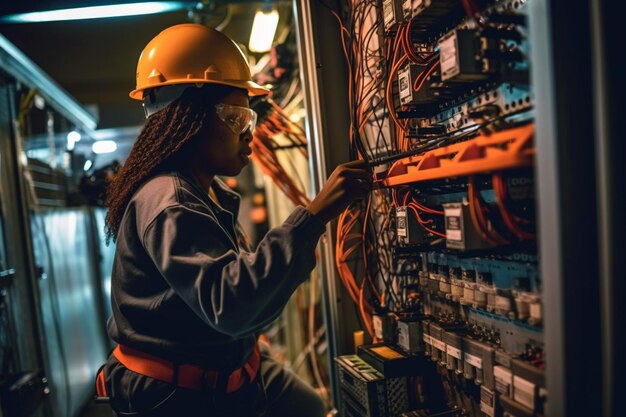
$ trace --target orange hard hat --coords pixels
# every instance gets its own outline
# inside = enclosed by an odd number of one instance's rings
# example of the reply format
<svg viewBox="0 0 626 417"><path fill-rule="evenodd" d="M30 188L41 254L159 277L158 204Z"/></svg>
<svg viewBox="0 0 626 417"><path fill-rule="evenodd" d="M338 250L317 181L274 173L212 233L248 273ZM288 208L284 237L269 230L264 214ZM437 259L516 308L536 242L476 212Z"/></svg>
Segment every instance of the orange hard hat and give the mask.
<svg viewBox="0 0 626 417"><path fill-rule="evenodd" d="M214 29L198 24L180 24L165 29L150 41L141 54L138 62L136 74L136 88L129 94L132 99L142 100L146 90L159 87L188 84L188 85L211 83L226 85L247 90L249 95L254 96L270 94L269 90L252 81L249 65L240 48L229 37Z"/></svg>

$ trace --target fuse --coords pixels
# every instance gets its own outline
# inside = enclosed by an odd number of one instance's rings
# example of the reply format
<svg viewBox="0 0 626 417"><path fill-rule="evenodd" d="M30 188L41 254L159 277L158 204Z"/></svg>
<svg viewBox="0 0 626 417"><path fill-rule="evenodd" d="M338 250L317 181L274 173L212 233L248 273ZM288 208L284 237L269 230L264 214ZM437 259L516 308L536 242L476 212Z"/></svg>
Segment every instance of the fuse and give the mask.
<svg viewBox="0 0 626 417"><path fill-rule="evenodd" d="M476 368L473 364L473 363L477 363L476 362L472 360L477 359L470 354L466 353L464 353L464 377L469 380L475 379L476 377Z"/></svg>
<svg viewBox="0 0 626 417"><path fill-rule="evenodd" d="M437 325L431 323L430 327L430 331L432 348L431 360L432 360L442 365L446 366L446 345L443 341L443 329Z"/></svg>
<svg viewBox="0 0 626 417"><path fill-rule="evenodd" d="M486 416L491 417L495 417L496 413L496 395L494 391L490 390L484 386L481 386L480 405L480 409Z"/></svg>
<svg viewBox="0 0 626 417"><path fill-rule="evenodd" d="M430 328L430 323L426 320L422 322L422 328L424 344L424 353L426 357L430 357L432 354L432 346L429 326Z"/></svg>
<svg viewBox="0 0 626 417"><path fill-rule="evenodd" d="M439 259L439 291L446 295L451 293L451 286L449 276L448 257L444 254L440 254Z"/></svg>
<svg viewBox="0 0 626 417"><path fill-rule="evenodd" d="M512 300L511 295L509 290L498 290L495 299L495 313L499 315L505 316L509 316L512 309Z"/></svg>
<svg viewBox="0 0 626 417"><path fill-rule="evenodd" d="M469 269L464 265L461 266L462 272L463 284L463 295L461 299L460 298L460 303L464 305L472 305L474 302L474 291L476 286L475 281L475 272L473 268Z"/></svg>
<svg viewBox="0 0 626 417"><path fill-rule="evenodd" d="M529 408L534 411L535 407L536 396L537 390L536 385L518 376L513 376L513 399L523 405Z"/></svg>
<svg viewBox="0 0 626 417"><path fill-rule="evenodd" d="M496 303L496 299L498 291L494 284L491 286L482 286L480 290L485 293L487 297L487 301L486 310L490 312L495 312Z"/></svg>
<svg viewBox="0 0 626 417"><path fill-rule="evenodd" d="M462 337L459 335L452 332L444 332L444 341L446 344L446 355L447 369L453 371L459 375L463 374L462 343Z"/></svg>
<svg viewBox="0 0 626 417"><path fill-rule="evenodd" d="M474 294L474 303L471 305L475 308L485 308L487 305L487 291L491 290L492 284L492 278L490 272L482 272L478 271L476 277L476 284Z"/></svg>
<svg viewBox="0 0 626 417"><path fill-rule="evenodd" d="M514 291L515 303L517 314L517 320L528 320L529 324L534 325L539 325L542 319L541 306L541 299L539 295L535 293L531 293L516 291Z"/></svg>
<svg viewBox="0 0 626 417"><path fill-rule="evenodd" d="M460 300L463 295L463 283L461 273L460 263L456 257L451 256L449 259L449 271L450 289L450 293L445 297L456 302Z"/></svg>
<svg viewBox="0 0 626 417"><path fill-rule="evenodd" d="M476 384L482 385L483 383L488 389L493 389L495 384L493 374L494 349L488 345L468 338L464 338L464 350L463 354L464 362L464 376L468 379L474 379Z"/></svg>
<svg viewBox="0 0 626 417"><path fill-rule="evenodd" d="M540 297L536 295L536 298L532 300L529 304L529 314L528 323L532 325L537 326L541 324L542 320L542 309Z"/></svg>
<svg viewBox="0 0 626 417"><path fill-rule="evenodd" d="M497 364L494 368L495 386L497 391L506 396L511 397L512 393L512 374L511 370L505 367Z"/></svg>

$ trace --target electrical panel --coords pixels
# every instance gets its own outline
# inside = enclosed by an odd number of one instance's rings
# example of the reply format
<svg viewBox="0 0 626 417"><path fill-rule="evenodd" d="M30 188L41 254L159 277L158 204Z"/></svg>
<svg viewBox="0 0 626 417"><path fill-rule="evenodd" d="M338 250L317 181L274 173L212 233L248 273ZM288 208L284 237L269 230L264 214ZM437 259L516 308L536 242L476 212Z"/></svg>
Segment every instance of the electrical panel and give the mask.
<svg viewBox="0 0 626 417"><path fill-rule="evenodd" d="M534 176L534 114L529 71L529 43L526 33L526 0L426 0L386 1L349 1L343 9L342 20L346 59L350 62L353 155L369 161L376 186L367 201L352 206L339 218L336 261L342 282L358 308L363 327L371 337L371 343L360 347L356 355L337 358L342 396L340 415L515 417L542 416L550 394L546 391L542 304L542 281L538 266ZM406 384L386 385L378 391L359 381L358 396L354 381L367 380L352 368L374 368L377 384L400 377L391 371L403 367ZM396 409L370 406L406 394L407 406ZM383 399L368 398L378 392L386 392ZM375 352L386 351L384 359Z"/></svg>

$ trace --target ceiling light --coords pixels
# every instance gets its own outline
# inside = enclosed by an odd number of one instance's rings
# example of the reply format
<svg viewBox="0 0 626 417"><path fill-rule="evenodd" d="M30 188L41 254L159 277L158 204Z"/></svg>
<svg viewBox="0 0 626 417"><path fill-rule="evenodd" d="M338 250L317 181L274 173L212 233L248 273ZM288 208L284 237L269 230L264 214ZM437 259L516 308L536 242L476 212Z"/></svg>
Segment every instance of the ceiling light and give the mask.
<svg viewBox="0 0 626 417"><path fill-rule="evenodd" d="M93 163L91 160L87 160L84 165L83 169L85 172L89 170L92 167Z"/></svg>
<svg viewBox="0 0 626 417"><path fill-rule="evenodd" d="M110 153L114 152L117 148L117 145L115 141L111 140L100 140L102 141L97 141L93 143L92 147L92 151L97 154L101 154Z"/></svg>
<svg viewBox="0 0 626 417"><path fill-rule="evenodd" d="M70 151L74 150L76 142L80 141L81 137L80 133L76 131L70 131L67 135L67 151Z"/></svg>
<svg viewBox="0 0 626 417"><path fill-rule="evenodd" d="M279 17L278 11L274 10L268 11L258 10L255 15L249 42L249 50L252 52L266 52L271 49L273 41L277 28Z"/></svg>
<svg viewBox="0 0 626 417"><path fill-rule="evenodd" d="M29 23L59 21L103 18L153 14L168 12L187 8L187 3L181 2L164 1L162 2L147 2L85 7L25 13L12 15L3 17L1 21L8 23Z"/></svg>
<svg viewBox="0 0 626 417"><path fill-rule="evenodd" d="M67 135L67 140L70 141L77 142L81 140L81 136L79 132L75 131L70 131Z"/></svg>

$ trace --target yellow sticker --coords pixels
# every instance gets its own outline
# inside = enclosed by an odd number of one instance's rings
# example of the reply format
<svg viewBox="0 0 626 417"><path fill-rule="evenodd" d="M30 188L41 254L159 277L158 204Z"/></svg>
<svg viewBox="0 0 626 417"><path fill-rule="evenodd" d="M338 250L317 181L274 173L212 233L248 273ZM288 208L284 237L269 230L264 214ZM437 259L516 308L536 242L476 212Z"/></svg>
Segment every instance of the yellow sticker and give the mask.
<svg viewBox="0 0 626 417"><path fill-rule="evenodd" d="M382 357L386 359L394 359L403 358L404 356L400 353L386 346L381 346L379 347L374 347L370 348L371 351Z"/></svg>

